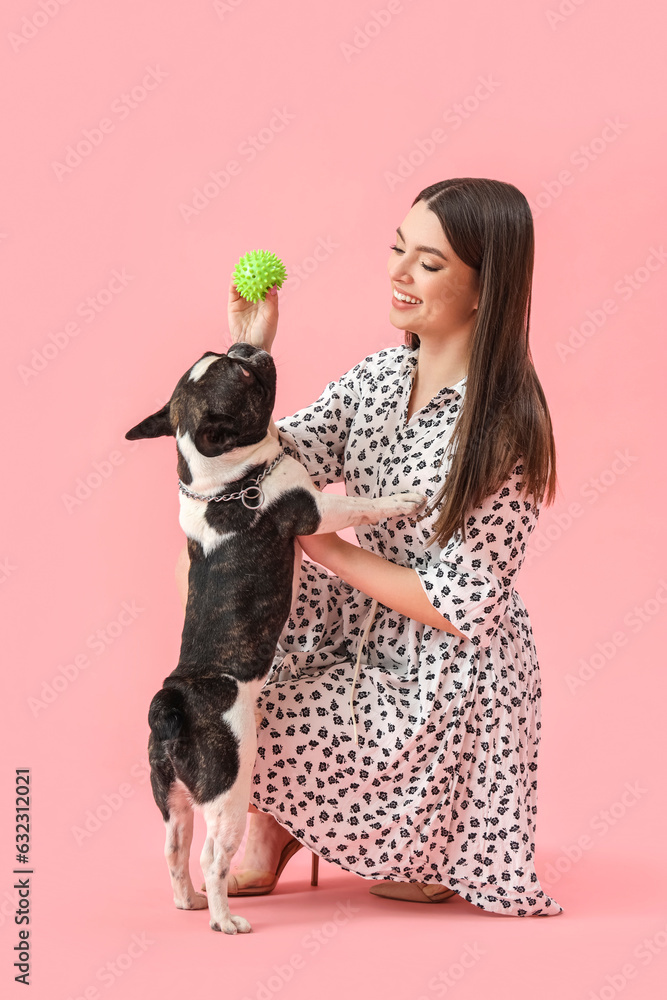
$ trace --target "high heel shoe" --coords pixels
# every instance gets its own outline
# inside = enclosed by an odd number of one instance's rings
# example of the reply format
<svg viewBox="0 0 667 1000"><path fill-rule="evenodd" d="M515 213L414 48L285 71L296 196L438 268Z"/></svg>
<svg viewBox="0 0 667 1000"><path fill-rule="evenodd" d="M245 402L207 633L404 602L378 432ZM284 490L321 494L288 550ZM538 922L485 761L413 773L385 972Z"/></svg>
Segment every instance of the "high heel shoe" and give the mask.
<svg viewBox="0 0 667 1000"><path fill-rule="evenodd" d="M383 880L369 888L369 892L378 896L405 901L428 903L437 903L446 902L458 893L454 890L438 885Z"/></svg>
<svg viewBox="0 0 667 1000"><path fill-rule="evenodd" d="M263 884L247 884L239 887L237 877L231 872L228 878L227 896L243 896L269 894L273 891L285 866L290 859L303 845L293 837L285 846L280 855L277 867L275 872L248 869L243 873L260 881L267 876L271 876L271 882ZM311 862L311 886L318 886L319 855L312 853ZM205 890L205 885L201 887Z"/></svg>

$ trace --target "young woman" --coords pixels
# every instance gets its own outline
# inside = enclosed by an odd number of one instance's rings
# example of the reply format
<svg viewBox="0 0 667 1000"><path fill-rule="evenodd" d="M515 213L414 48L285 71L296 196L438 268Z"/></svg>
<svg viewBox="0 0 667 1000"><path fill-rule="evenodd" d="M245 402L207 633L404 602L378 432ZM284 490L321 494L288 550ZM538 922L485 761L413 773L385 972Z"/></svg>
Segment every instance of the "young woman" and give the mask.
<svg viewBox="0 0 667 1000"><path fill-rule="evenodd" d="M518 916L558 914L563 908L542 889L534 869L538 747L540 736L540 673L529 615L514 584L542 503L553 503L556 487L555 448L548 407L531 359L528 339L534 248L532 216L526 199L512 184L466 177L445 181L422 190L397 230L388 265L391 288L390 323L405 332L405 345L371 354L327 388L315 403L271 426L285 449L303 463L317 487L344 480L348 495L376 495L410 489L427 495L427 508L413 521L400 517L357 530L358 547L334 535L304 537L298 604L282 633L273 668L258 703L260 723L247 845L242 867L230 877L229 895L269 892L288 858L301 846L374 882L370 892L390 898L438 903L456 893L481 909ZM231 284L229 309L231 336L271 351L278 315L276 290L262 303L245 303ZM179 568L181 593L185 594L186 555Z"/></svg>

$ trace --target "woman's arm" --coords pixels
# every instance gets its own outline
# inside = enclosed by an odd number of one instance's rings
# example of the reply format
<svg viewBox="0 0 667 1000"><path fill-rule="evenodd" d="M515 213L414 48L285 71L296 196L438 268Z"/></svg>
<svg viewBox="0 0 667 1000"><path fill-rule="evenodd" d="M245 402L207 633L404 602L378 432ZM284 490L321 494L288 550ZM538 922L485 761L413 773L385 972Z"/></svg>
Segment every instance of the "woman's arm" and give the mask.
<svg viewBox="0 0 667 1000"><path fill-rule="evenodd" d="M307 556L330 570L350 585L389 608L424 624L460 637L467 638L450 621L439 614L427 597L415 570L394 563L370 551L348 542L334 533L317 535L299 536L298 541Z"/></svg>
<svg viewBox="0 0 667 1000"><path fill-rule="evenodd" d="M186 607L188 594L188 584L189 568L190 564L187 543L185 544L178 557L175 569L175 575L178 592L184 611Z"/></svg>

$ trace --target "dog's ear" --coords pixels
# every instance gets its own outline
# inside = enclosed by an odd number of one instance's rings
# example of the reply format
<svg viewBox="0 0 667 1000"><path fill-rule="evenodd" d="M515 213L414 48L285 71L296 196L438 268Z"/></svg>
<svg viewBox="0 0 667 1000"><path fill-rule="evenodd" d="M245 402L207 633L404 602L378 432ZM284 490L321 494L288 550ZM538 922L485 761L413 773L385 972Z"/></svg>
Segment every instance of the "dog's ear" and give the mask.
<svg viewBox="0 0 667 1000"><path fill-rule="evenodd" d="M195 433L194 442L197 451L206 457L216 457L233 448L233 432L228 419L210 416L203 419Z"/></svg>
<svg viewBox="0 0 667 1000"><path fill-rule="evenodd" d="M124 438L131 440L149 438L153 438L161 436L174 436L174 432L169 417L170 403L167 403L162 409L146 418L126 433Z"/></svg>

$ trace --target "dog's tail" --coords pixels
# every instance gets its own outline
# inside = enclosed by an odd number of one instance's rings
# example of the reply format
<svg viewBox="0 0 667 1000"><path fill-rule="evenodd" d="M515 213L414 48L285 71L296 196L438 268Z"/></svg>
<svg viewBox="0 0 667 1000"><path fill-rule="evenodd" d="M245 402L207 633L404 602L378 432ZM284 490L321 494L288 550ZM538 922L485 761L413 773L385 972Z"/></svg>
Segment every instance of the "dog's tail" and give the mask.
<svg viewBox="0 0 667 1000"><path fill-rule="evenodd" d="M148 717L149 725L155 737L160 741L173 740L183 735L186 721L186 715L184 707L184 699L181 691L171 688L162 688L153 698L150 705Z"/></svg>

